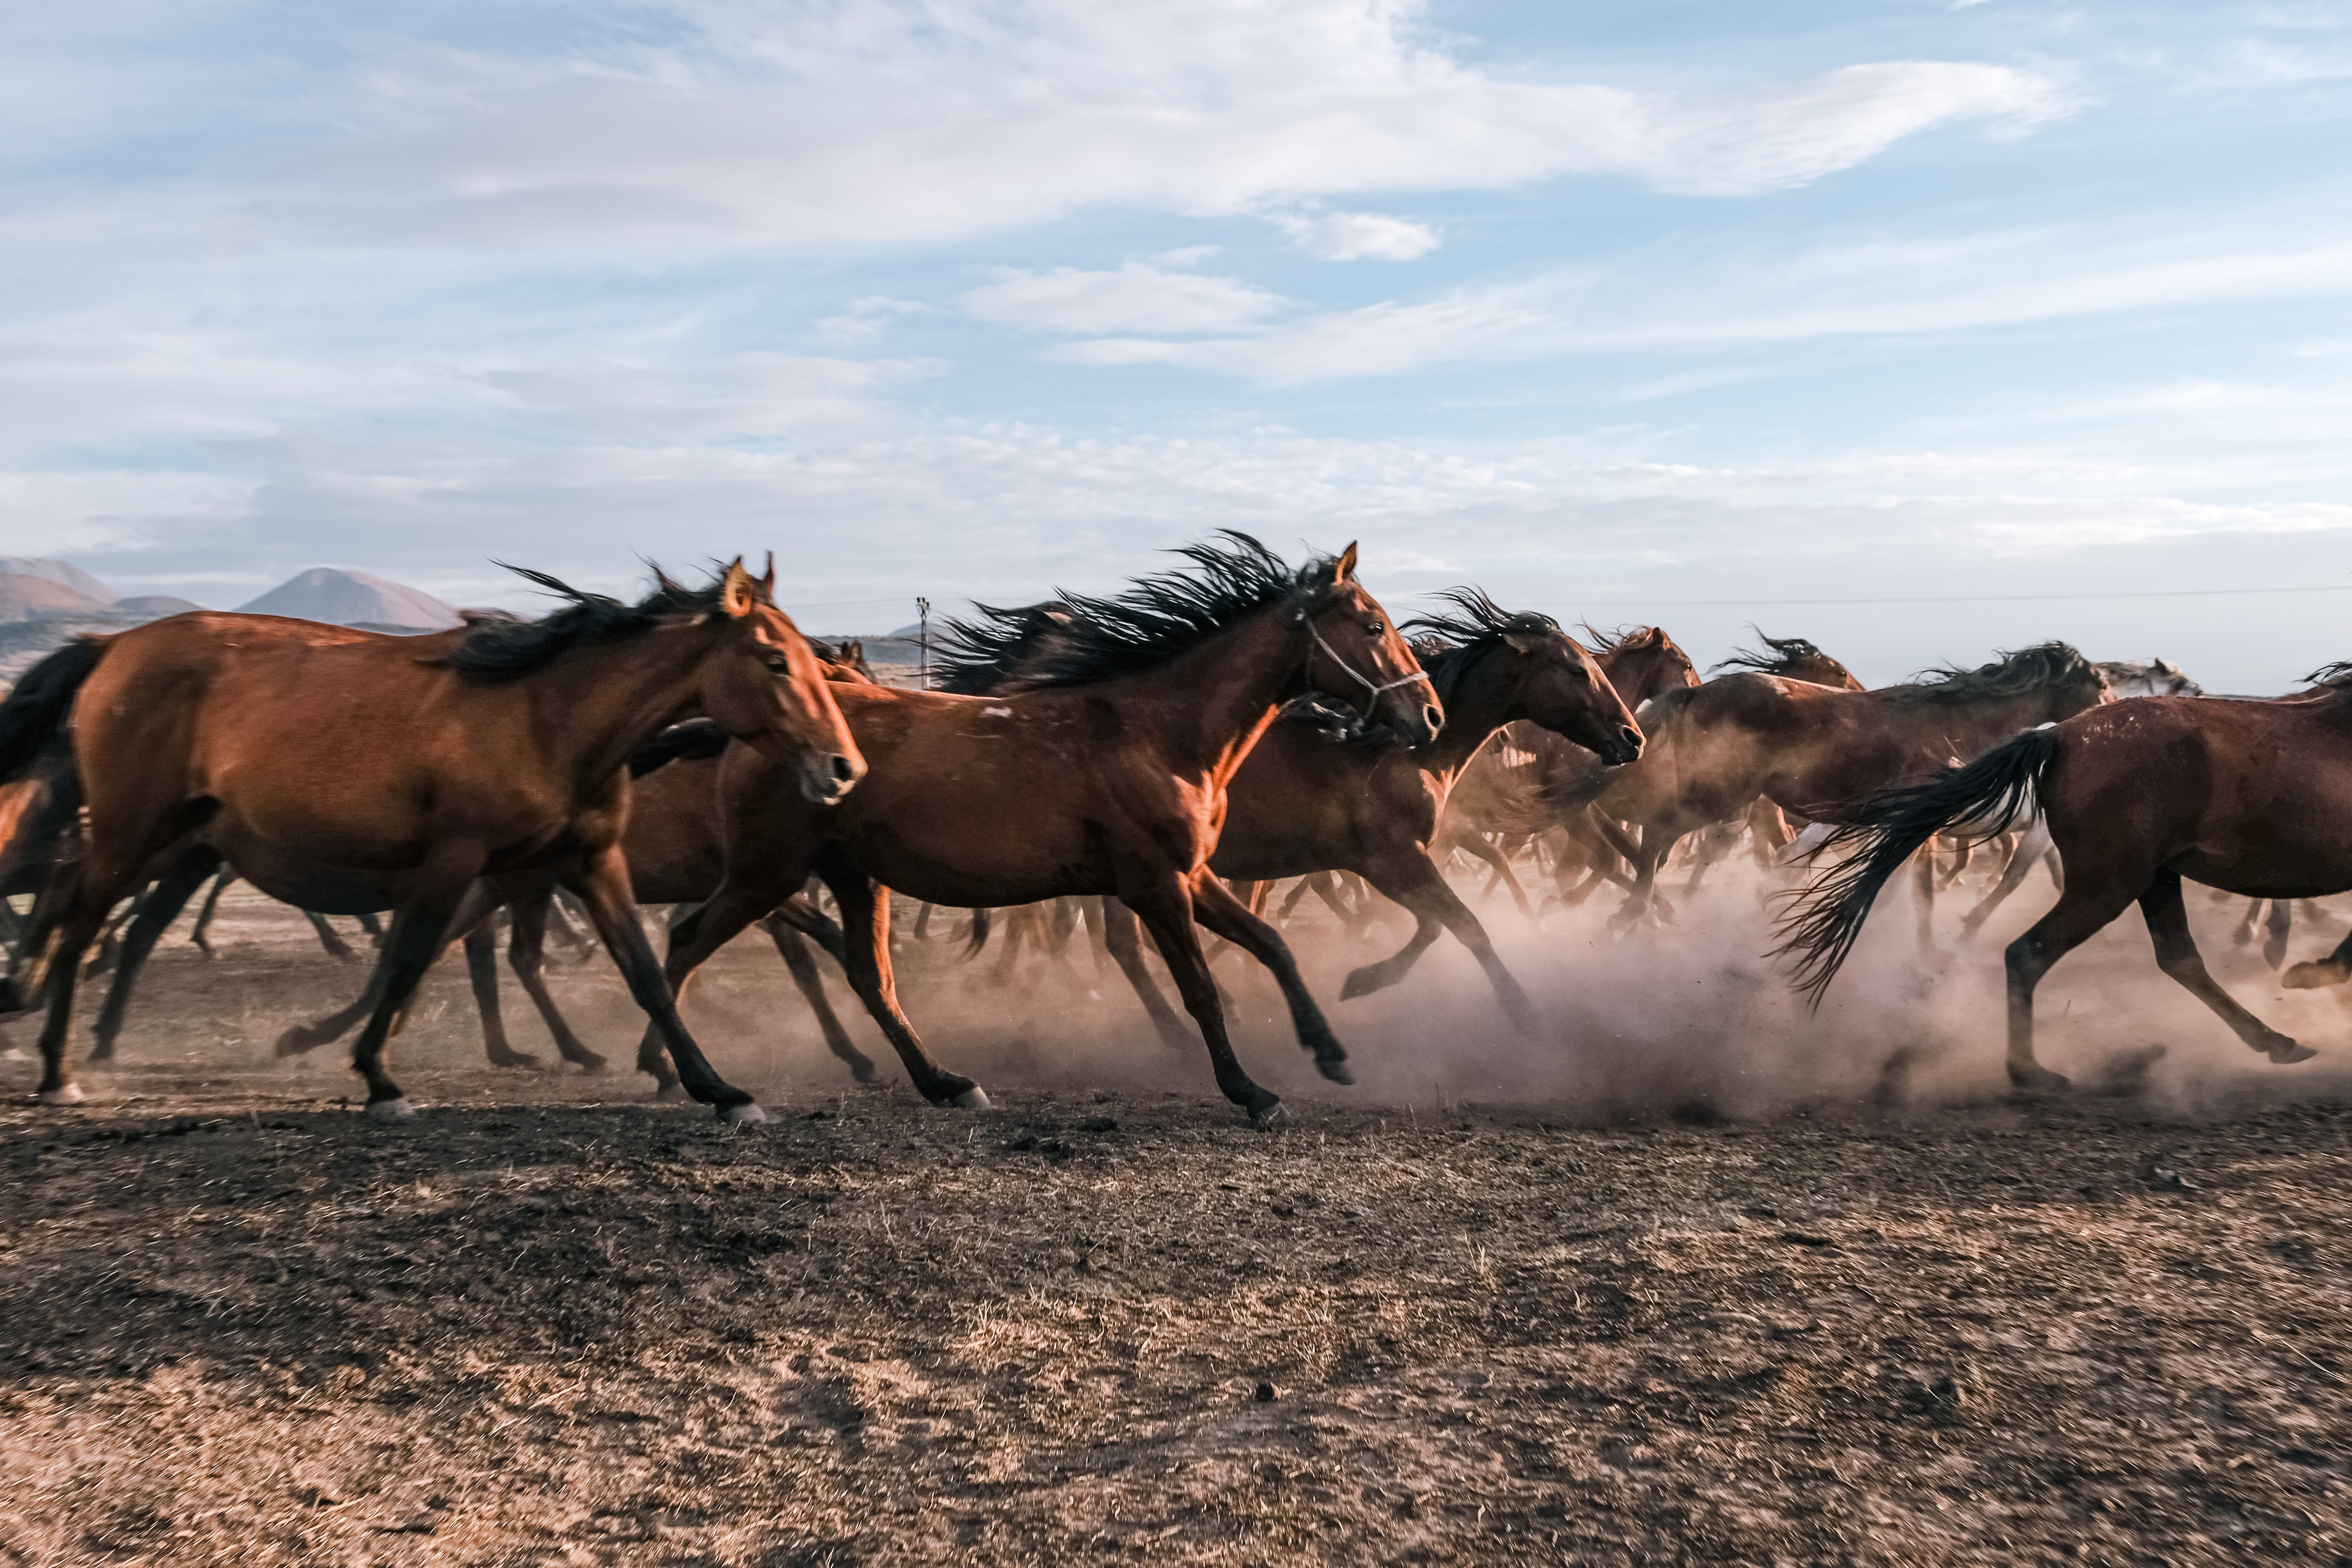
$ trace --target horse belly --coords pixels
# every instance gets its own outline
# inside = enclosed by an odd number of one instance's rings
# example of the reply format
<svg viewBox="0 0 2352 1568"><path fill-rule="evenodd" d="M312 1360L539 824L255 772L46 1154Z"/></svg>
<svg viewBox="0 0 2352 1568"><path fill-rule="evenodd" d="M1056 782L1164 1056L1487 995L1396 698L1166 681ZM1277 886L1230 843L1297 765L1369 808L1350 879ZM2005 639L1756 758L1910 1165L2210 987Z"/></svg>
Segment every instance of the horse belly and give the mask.
<svg viewBox="0 0 2352 1568"><path fill-rule="evenodd" d="M955 907L1002 907L1056 897L1111 892L1115 880L1108 860L1072 836L1056 833L1025 837L1012 824L967 821L961 824L934 823L914 827L874 826L843 835L842 841L861 869L896 892L933 903Z"/></svg>

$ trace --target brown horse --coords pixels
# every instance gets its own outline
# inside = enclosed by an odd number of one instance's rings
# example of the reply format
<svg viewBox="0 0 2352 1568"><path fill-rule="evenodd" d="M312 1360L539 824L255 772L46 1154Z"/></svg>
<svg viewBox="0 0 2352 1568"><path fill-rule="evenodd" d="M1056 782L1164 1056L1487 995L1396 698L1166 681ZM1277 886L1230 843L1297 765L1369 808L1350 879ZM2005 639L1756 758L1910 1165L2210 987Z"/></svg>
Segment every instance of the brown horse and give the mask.
<svg viewBox="0 0 2352 1568"><path fill-rule="evenodd" d="M1769 651L1739 649L1710 668L1709 674L1730 670L1777 676L1856 693L1866 689L1844 665L1804 637L1774 638L1750 627Z"/></svg>
<svg viewBox="0 0 2352 1568"><path fill-rule="evenodd" d="M898 1006L887 942L887 889L957 908L999 906L1074 895L1115 895L1144 919L1205 1039L1221 1089L1262 1125L1279 1115L1279 1099L1249 1079L1233 1053L1215 988L1192 927L1195 921L1258 957L1282 982L1299 1037L1327 1078L1349 1082L1344 1058L1277 932L1248 911L1207 866L1227 814L1226 786L1285 701L1314 691L1419 744L1435 737L1444 711L1410 649L1354 576L1355 549L1294 572L1246 535L1227 534L1225 544L1186 547L1193 571L1145 579L1115 598L1070 597L1073 623L1011 688L984 697L842 686L835 694L873 774L840 806L814 808L777 789L772 764L744 747L730 747L719 767L726 875L716 895L676 926L666 972L679 986L735 932L786 903L814 870L839 902L850 982L900 1055L917 1089L935 1103L985 1103L972 1080L940 1068ZM993 664L991 640L1009 629L982 624L963 637L969 656ZM662 1077L657 1053L639 1063Z"/></svg>
<svg viewBox="0 0 2352 1568"><path fill-rule="evenodd" d="M1523 841L1558 833L1556 868L1564 898L1570 895L1569 878L1590 868L1597 883L1620 858L1631 862L1633 847L1612 823L1598 817L1589 805L1613 775L1612 767L1591 750L1531 722L1508 724L1464 770L1447 801L1434 853L1441 858L1456 850L1485 862L1528 918L1534 914L1504 852L1487 837ZM1593 658L1611 685L1638 717L1643 706L1667 692L1700 683L1695 664L1662 628L1653 626L1609 636L1585 627L1594 640Z"/></svg>
<svg viewBox="0 0 2352 1568"><path fill-rule="evenodd" d="M693 592L667 582L635 606L578 593L540 574L524 574L571 602L541 622L478 624L418 637L383 636L268 616L193 613L70 647L37 667L0 709L0 783L69 744L88 814L81 839L38 909L10 986L29 1005L47 994L43 1101L78 1099L66 1058L77 960L115 902L164 867L201 886L205 849L282 901L331 912L398 910L372 984L376 1005L353 1052L374 1114L404 1115L411 1108L381 1058L464 894L478 876L544 867L581 899L695 1096L734 1120L759 1116L749 1097L719 1079L682 1026L639 926L617 844L626 810L625 761L646 736L686 714L705 713L771 763L776 788L827 804L841 798L865 770L813 654L772 599L772 580L753 579L737 562L709 588Z"/></svg>
<svg viewBox="0 0 2352 1568"><path fill-rule="evenodd" d="M1589 655L1545 615L1506 613L1477 589L1456 589L1442 595L1455 610L1407 622L1435 638L1415 646L1448 714L1444 731L1431 743L1406 750L1384 735L1331 741L1310 718L1285 718L1271 729L1233 779L1226 822L1209 867L1227 880L1261 882L1330 870L1350 870L1413 914L1417 929L1405 947L1389 959L1354 970L1342 986L1343 998L1355 998L1399 983L1441 932L1450 931L1477 958L1507 1014L1525 1032L1536 1023L1525 993L1499 957L1479 921L1448 886L1427 850L1452 785L1474 754L1505 724L1525 721L1590 749L1610 766L1630 762L1641 752L1641 732L1625 703ZM1130 969L1140 988L1151 981Z"/></svg>
<svg viewBox="0 0 2352 1568"><path fill-rule="evenodd" d="M2315 898L2352 889L2352 664L2318 671L2322 689L2298 699L2264 701L2200 698L2138 698L2098 707L2015 740L1927 784L1886 792L1845 806L1831 846L1853 852L1814 882L1790 917L1785 952L1798 953L1801 986L1818 1001L1847 955L1884 882L1933 835L1958 830L1982 837L2000 832L2038 802L2065 873L2057 904L2007 949L2009 1077L2027 1090L2063 1088L2068 1080L2039 1066L2034 1050L2033 990L2053 964L2137 901L2148 927L2159 967L2209 1006L2250 1047L2284 1065L2315 1054L2253 1017L2209 976L2188 924L2182 885L2184 878L2248 898ZM2352 940L2325 962L2294 966L2285 983L2308 987L2352 978Z"/></svg>
<svg viewBox="0 0 2352 1568"><path fill-rule="evenodd" d="M1899 783L1930 776L1953 762L1969 760L2022 730L2071 716L2108 699L2104 677L2076 651L2061 642L2012 652L1975 671L1944 670L1940 679L1863 692L1849 692L1770 676L1736 673L1658 700L1646 720L1653 742L1639 763L1616 773L1597 803L1604 814L1642 827L1636 886L1617 921L1627 925L1647 914L1656 873L1677 839L1694 829L1744 816L1760 795L1788 813L1815 821L1842 822L1850 804Z"/></svg>

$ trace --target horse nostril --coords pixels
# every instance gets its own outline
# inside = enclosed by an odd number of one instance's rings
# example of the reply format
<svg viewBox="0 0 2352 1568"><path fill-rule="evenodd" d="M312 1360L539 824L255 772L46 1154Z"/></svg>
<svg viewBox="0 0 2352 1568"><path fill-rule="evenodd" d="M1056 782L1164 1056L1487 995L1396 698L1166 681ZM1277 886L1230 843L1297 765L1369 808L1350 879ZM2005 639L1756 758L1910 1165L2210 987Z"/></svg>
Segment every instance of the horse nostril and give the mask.
<svg viewBox="0 0 2352 1568"><path fill-rule="evenodd" d="M1444 722L1442 711L1434 705L1425 705L1423 713L1423 719L1427 729L1433 737L1441 731Z"/></svg>
<svg viewBox="0 0 2352 1568"><path fill-rule="evenodd" d="M833 777L836 783L845 785L854 782L856 776L856 769L850 759L845 755L835 754L831 759L830 767Z"/></svg>

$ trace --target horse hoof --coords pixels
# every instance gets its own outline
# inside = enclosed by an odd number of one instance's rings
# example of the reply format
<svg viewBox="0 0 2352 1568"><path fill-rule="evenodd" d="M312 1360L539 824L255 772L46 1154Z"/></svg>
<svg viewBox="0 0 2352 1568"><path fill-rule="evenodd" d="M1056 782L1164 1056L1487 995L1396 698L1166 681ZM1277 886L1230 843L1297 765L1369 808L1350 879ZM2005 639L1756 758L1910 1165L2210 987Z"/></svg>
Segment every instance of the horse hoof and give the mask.
<svg viewBox="0 0 2352 1568"><path fill-rule="evenodd" d="M765 1123L770 1118L756 1102L748 1100L740 1103L718 1108L718 1119L725 1123L733 1124Z"/></svg>
<svg viewBox="0 0 2352 1568"><path fill-rule="evenodd" d="M1272 1100L1249 1110L1249 1121L1257 1130L1270 1130L1277 1127L1289 1120L1287 1110L1278 1100Z"/></svg>
<svg viewBox="0 0 2352 1568"><path fill-rule="evenodd" d="M275 1056L281 1059L303 1054L325 1042L310 1037L299 1027L289 1029L279 1037L275 1046Z"/></svg>
<svg viewBox="0 0 2352 1568"><path fill-rule="evenodd" d="M387 1120L399 1120L414 1116L416 1112L415 1104L404 1096L369 1101L365 1108L365 1114L373 1118Z"/></svg>
<svg viewBox="0 0 2352 1568"><path fill-rule="evenodd" d="M2071 1089L2071 1080L2063 1075L2036 1067L2028 1069L2010 1068L2010 1077L2013 1095L2022 1098L2061 1094Z"/></svg>
<svg viewBox="0 0 2352 1568"><path fill-rule="evenodd" d="M69 1083L60 1088L42 1090L38 1096L38 1103L44 1106L64 1106L82 1103L86 1098L84 1091L77 1085Z"/></svg>
<svg viewBox="0 0 2352 1568"><path fill-rule="evenodd" d="M596 1076L607 1073L609 1065L605 1058L593 1053L584 1052L572 1059L580 1069L583 1076Z"/></svg>
<svg viewBox="0 0 2352 1568"><path fill-rule="evenodd" d="M1341 999L1354 999L1383 988L1385 983L1379 978L1375 966L1368 966L1350 973L1343 984L1340 993Z"/></svg>
<svg viewBox="0 0 2352 1568"><path fill-rule="evenodd" d="M952 1097L949 1103L954 1108L982 1110L992 1109L992 1102L982 1089L976 1085Z"/></svg>
<svg viewBox="0 0 2352 1568"><path fill-rule="evenodd" d="M2269 1047L2265 1053L2273 1064L2287 1065L2312 1059L2317 1053L2313 1049L2288 1039L2282 1044Z"/></svg>
<svg viewBox="0 0 2352 1568"><path fill-rule="evenodd" d="M1344 1057L1335 1056L1328 1058L1318 1058L1315 1062L1318 1073L1329 1081L1342 1085L1352 1085L1355 1081Z"/></svg>
<svg viewBox="0 0 2352 1568"><path fill-rule="evenodd" d="M2329 987L2342 983L2352 974L2342 966L2327 961L2307 961L2287 967L2282 977L2282 984L2285 988L2314 989Z"/></svg>

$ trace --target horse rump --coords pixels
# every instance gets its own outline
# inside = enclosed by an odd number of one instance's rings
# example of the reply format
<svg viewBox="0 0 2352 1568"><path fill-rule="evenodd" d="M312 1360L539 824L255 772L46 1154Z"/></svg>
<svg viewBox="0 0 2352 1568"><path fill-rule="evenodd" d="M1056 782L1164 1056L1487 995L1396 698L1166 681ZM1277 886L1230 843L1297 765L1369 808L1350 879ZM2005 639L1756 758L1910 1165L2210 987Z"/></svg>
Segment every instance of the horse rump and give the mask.
<svg viewBox="0 0 2352 1568"><path fill-rule="evenodd" d="M1816 1007L1855 942L1876 897L1887 880L1929 840L1965 824L1962 836L1969 844L1991 839L2027 814L2056 752L2053 731L2028 731L1979 758L1926 784L1885 789L1838 812L1843 821L1821 846L1820 855L1848 847L1853 850L1802 890L1780 925L1786 939L1773 955L1797 954L1796 986Z"/></svg>

